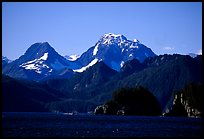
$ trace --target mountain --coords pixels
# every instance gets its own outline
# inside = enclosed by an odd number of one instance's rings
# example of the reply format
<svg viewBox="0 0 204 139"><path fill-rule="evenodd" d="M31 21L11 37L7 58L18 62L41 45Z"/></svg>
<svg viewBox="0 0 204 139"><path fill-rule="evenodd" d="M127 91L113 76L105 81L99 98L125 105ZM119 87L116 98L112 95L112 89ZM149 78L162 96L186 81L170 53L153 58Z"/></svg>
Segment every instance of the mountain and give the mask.
<svg viewBox="0 0 204 139"><path fill-rule="evenodd" d="M38 81L56 78L69 78L73 76L74 72L84 72L88 68L92 66L98 62L102 61L108 66L114 70L119 71L126 61L136 59L142 62L147 58L156 56L151 49L147 47L135 39L132 41L129 40L124 36L120 34L118 35L111 33L103 35L96 44L81 55L82 56L76 55L66 56L64 57L60 55L50 46L48 42L36 43L30 46L25 53L25 54L21 56L17 59L9 63L4 62L3 65L2 74L4 74L14 78L20 78ZM65 72L67 74L61 74Z"/></svg>
<svg viewBox="0 0 204 139"><path fill-rule="evenodd" d="M138 61L142 62L148 57L152 57L156 56L152 50L141 43L136 39L132 40L134 41L129 40L124 36L120 34L117 35L112 33L110 33L102 36L99 40L94 46L90 48L77 59L76 58L76 62L80 64L83 68L90 64L92 65L96 63L98 61L102 61L107 65L118 72L120 69L126 61L134 59L134 58L140 60ZM81 72L85 70L80 70L81 68L75 71Z"/></svg>
<svg viewBox="0 0 204 139"><path fill-rule="evenodd" d="M112 98L112 92L121 88L132 88L140 86L147 88L155 97L161 106L163 112L171 108L174 100L175 92L181 89L186 85L190 83L202 83L202 56L200 55L194 58L187 55L178 55L180 54L168 55L165 54L149 58L142 62L136 59L130 60L124 63L123 67L118 72L112 69L102 61L98 62L92 66L88 67L83 73L75 73L71 78L52 78L38 82L35 82L26 80L18 79L7 80L3 77L3 87L4 91L3 100L7 100L8 103L15 100L16 95L19 94L18 102L22 102L22 107L24 107L23 103L24 97L28 93L26 100L30 101L31 98L43 105L50 111L54 111L71 112L75 110L79 112L84 112L93 111L96 106L103 104ZM57 71L61 74L66 73L66 70ZM49 101L50 95L55 97ZM11 94L7 94L7 90L10 90ZM16 105L12 105L13 110ZM67 74L69 73L69 69L67 69ZM39 91L42 93L33 93ZM14 80L17 82L10 83ZM49 96L44 96L46 94ZM22 95L22 99L20 99Z"/></svg>
<svg viewBox="0 0 204 139"><path fill-rule="evenodd" d="M4 56L2 56L2 67L4 67L8 64L12 62L11 60Z"/></svg>
<svg viewBox="0 0 204 139"><path fill-rule="evenodd" d="M146 65L140 62L138 61L140 60L134 59L132 60L130 60L124 63L123 67L120 69L120 78L122 78L132 74L133 73L139 72L146 68Z"/></svg>
<svg viewBox="0 0 204 139"><path fill-rule="evenodd" d="M197 57L193 58L187 55L181 55L177 54L171 55L164 55L157 56L155 57L149 58L142 63L135 59L126 62L123 67L120 71L113 74L103 82L101 78L107 74L98 74L102 76L95 76L94 81L93 78L96 72L95 70L91 70L96 68L100 62L88 68L85 72L81 73L75 74L72 78L64 80L50 80L46 82L48 86L53 87L57 90L65 91L65 94L69 94L69 97L76 99L90 100L96 104L102 104L111 98L113 91L121 88L142 86L148 89L157 99L161 106L163 112L171 107L173 100L174 92L179 90L183 88L187 84L192 82L197 83L202 83L202 56L198 55ZM100 67L96 69L101 69Z"/></svg>
<svg viewBox="0 0 204 139"><path fill-rule="evenodd" d="M115 88L122 87L129 87L142 86L149 89L156 97L160 103L162 110L164 110L168 107L170 107L173 98L172 93L181 89L186 85L192 82L199 83L203 82L202 81L202 61L201 56L197 56L196 58L191 58L190 56L186 55L180 55L177 54L173 55L162 55L149 59L148 61L148 59L142 64L146 64L146 68L142 71L131 74L118 82Z"/></svg>
<svg viewBox="0 0 204 139"><path fill-rule="evenodd" d="M82 91L91 94L99 94L97 99L98 103L103 103L111 98L113 91L123 87L133 87L142 86L146 88L152 92L159 102L163 112L167 109L172 106L173 96L174 92L180 90L186 85L192 82L195 83L202 83L202 56L200 55L194 58L187 55L183 55L175 54L173 55L162 55L151 58L149 58L142 63L137 63L142 65L140 69L134 71L129 72L125 72L125 76L122 75L124 71L122 70L111 78L112 79L103 84L96 86L92 89L84 90ZM131 63L135 63L137 62L128 62L124 65L131 65Z"/></svg>
<svg viewBox="0 0 204 139"><path fill-rule="evenodd" d="M25 54L20 57L14 61L8 64L3 68L2 73L9 76L16 78L22 78L32 80L40 80L50 75L56 75L58 71L64 69L68 68L71 69L76 68L79 66L77 64L71 61L66 60L65 58L61 56L46 42L42 43L36 43L30 46L25 53Z"/></svg>

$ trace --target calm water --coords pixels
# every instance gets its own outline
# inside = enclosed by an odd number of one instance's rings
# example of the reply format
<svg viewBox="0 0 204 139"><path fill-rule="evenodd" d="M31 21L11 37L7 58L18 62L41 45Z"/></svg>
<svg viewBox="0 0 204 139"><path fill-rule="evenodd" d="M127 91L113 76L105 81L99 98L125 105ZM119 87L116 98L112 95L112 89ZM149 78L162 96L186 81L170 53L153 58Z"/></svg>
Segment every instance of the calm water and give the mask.
<svg viewBox="0 0 204 139"><path fill-rule="evenodd" d="M5 137L60 137L133 137L182 137L197 137L201 136L202 125L202 119L198 118L190 118L168 117L157 117L135 116L108 116L96 115L98 116L90 115L68 115L49 113L2 113L3 135Z"/></svg>

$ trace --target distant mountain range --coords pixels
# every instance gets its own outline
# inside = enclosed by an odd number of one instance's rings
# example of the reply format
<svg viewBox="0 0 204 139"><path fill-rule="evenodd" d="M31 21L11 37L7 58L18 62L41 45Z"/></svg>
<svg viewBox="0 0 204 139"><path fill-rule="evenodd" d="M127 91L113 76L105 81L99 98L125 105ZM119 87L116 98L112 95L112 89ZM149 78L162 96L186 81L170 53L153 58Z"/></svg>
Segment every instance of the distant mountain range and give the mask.
<svg viewBox="0 0 204 139"><path fill-rule="evenodd" d="M68 73L70 77L73 73L74 72L67 69L73 68L77 68L77 65L71 61L66 60L65 58L61 56L46 42L44 43L36 43L32 45L28 49L25 53L25 54L21 56L17 59L8 64L3 67L2 72L3 74L8 75L15 78L20 78L38 81L48 77L49 76L59 75L60 76L62 74L67 76Z"/></svg>
<svg viewBox="0 0 204 139"><path fill-rule="evenodd" d="M24 55L21 56L17 59L9 63L7 59L7 61L2 56L2 63L3 68L2 73L9 76L16 78L20 78L38 81L53 78L68 78L72 76L76 72L81 72L85 71L88 67L92 66L98 62L98 61L102 61L111 68L117 71L121 70L120 69L126 61L136 58L141 62L148 57L152 57L156 56L151 49L142 44L138 40L134 39L133 41L128 40L125 36L121 35L117 35L110 33L102 36L96 44L81 55L82 56L76 55L66 56L64 57L58 54L47 42L41 43L36 43L30 46L27 50Z"/></svg>
<svg viewBox="0 0 204 139"><path fill-rule="evenodd" d="M170 55L165 54L158 56L151 51L151 49L145 46L135 39L133 41L127 40L126 36L109 33L101 37L99 41L80 56L75 55L68 57L64 57L58 54L47 42L43 43L36 43L30 46L25 53L17 59L11 62L4 57L2 57L2 67L3 101L3 111L29 111L28 105L30 107L30 111L51 111L70 112L74 111L83 112L93 111L95 107L111 99L112 93L113 91L123 87L133 87L142 86L148 89L156 98L161 106L163 113L172 106L174 100L175 92L181 89L190 83L202 83L202 55L197 55L192 57L188 55L182 55L178 54Z"/></svg>

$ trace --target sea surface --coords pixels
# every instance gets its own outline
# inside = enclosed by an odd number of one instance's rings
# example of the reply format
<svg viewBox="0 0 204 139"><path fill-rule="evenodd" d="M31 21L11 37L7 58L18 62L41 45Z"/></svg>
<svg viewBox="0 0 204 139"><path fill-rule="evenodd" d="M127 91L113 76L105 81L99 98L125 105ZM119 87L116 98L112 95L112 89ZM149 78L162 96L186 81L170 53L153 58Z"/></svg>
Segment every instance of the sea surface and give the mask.
<svg viewBox="0 0 204 139"><path fill-rule="evenodd" d="M3 137L200 137L202 130L202 118L171 117L164 117L142 116L119 116L97 115L69 115L61 113L60 114L52 113L38 113L28 112L24 113L14 112L2 112L2 129Z"/></svg>

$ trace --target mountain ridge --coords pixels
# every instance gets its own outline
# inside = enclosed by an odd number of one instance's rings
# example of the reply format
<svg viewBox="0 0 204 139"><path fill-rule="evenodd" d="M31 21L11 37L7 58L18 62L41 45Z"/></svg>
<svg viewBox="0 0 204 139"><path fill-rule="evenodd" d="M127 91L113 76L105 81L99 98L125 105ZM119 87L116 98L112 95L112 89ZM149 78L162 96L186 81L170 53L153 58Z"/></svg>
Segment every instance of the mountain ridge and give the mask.
<svg viewBox="0 0 204 139"><path fill-rule="evenodd" d="M112 69L108 66L102 61L98 62L94 65L88 68L84 72L80 73L75 73L71 78L67 79L63 78L59 79L50 79L43 81L37 82L42 86L58 91L58 94L63 96L62 99L55 101L46 103L47 108L51 111L56 110L63 110L63 112L70 112L74 109L78 111L82 110L83 112L93 110L92 108L102 104L108 100L112 97L112 92L120 88L133 87L142 86L146 88L156 97L162 108L163 112L171 107L174 99L174 92L179 90L187 84L192 82L197 83L202 82L202 56L200 55L194 58L184 55L162 55L149 59L145 62L141 63L138 60L134 59L125 63L123 69L118 72ZM10 87L11 89L13 85L11 83ZM23 87L21 90L25 93ZM19 89L15 89L14 92L16 92ZM136 65L141 65L141 69L139 66ZM166 62L160 62L164 60ZM84 108L82 102L84 102ZM160 64L155 64L158 62ZM108 72L111 74L106 74ZM66 107L63 105L68 105ZM26 83L26 79L24 82Z"/></svg>
<svg viewBox="0 0 204 139"><path fill-rule="evenodd" d="M10 76L16 78L21 78L33 80L38 81L53 78L69 78L77 72L84 72L88 67L92 66L98 62L103 61L107 65L114 70L119 71L120 69L126 61L134 59L138 59L140 62L144 61L148 57L152 57L156 56L152 50L141 43L135 39L132 41L128 40L125 36L120 34L118 35L111 33L102 36L95 45L91 47L85 52L81 56L73 55L69 57L64 57L57 53L54 48L52 48L48 42L34 43L28 48L24 54L17 59L9 63L4 63L2 73ZM67 75L63 76L63 74L59 75L59 70L63 69L69 69L75 71Z"/></svg>

